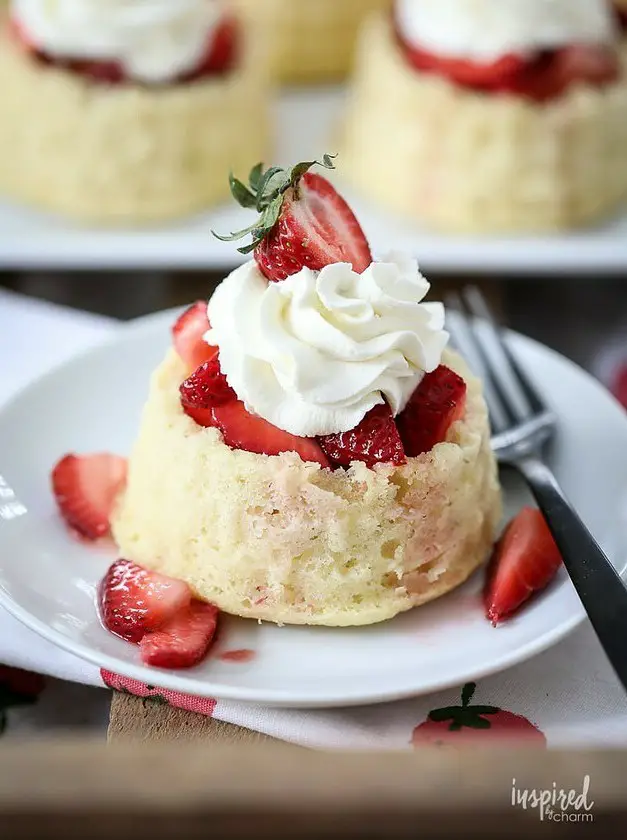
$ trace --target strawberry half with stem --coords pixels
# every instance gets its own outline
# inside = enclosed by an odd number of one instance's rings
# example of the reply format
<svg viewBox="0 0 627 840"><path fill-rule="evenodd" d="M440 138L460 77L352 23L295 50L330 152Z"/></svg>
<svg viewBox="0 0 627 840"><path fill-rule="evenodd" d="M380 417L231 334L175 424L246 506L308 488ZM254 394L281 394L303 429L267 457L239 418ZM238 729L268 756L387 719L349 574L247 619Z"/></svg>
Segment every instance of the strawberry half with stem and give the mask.
<svg viewBox="0 0 627 840"><path fill-rule="evenodd" d="M555 575L562 563L561 555L543 516L539 510L527 506L511 521L496 546L490 563L484 595L486 616L494 626L517 610L534 592L545 588Z"/></svg>
<svg viewBox="0 0 627 840"><path fill-rule="evenodd" d="M231 193L242 207L256 209L260 216L250 227L226 236L214 234L221 241L234 241L251 234L253 242L239 249L240 253L247 254L252 252L261 272L269 281L281 281L307 267L313 270L319 270L328 265L339 262L350 263L356 272L363 272L371 263L372 257L369 245L358 221L349 206L327 179L309 171L316 164L329 169L335 169L331 156L325 155L321 162L313 161L299 163L288 171L274 166L265 171L260 163L250 172L248 186L230 175Z"/></svg>
<svg viewBox="0 0 627 840"><path fill-rule="evenodd" d="M369 468L378 463L388 463L398 466L406 463L406 457L402 442L390 408L386 403L374 407L352 431L318 437L318 441L322 449L333 462L340 466L349 466L352 461L364 462Z"/></svg>
<svg viewBox="0 0 627 840"><path fill-rule="evenodd" d="M171 669L181 669L195 666L205 657L215 636L219 611L214 605L194 600L189 606L176 614L159 629L144 635L140 643L140 655L143 662L149 666Z"/></svg>
<svg viewBox="0 0 627 840"><path fill-rule="evenodd" d="M195 370L205 362L215 357L218 352L218 348L207 344L204 340L204 335L210 328L207 312L207 305L206 301L199 300L188 308L177 320L173 326L172 331L174 347L180 357L188 366L190 370Z"/></svg>
<svg viewBox="0 0 627 840"><path fill-rule="evenodd" d="M52 489L61 514L71 528L87 539L96 540L109 534L110 530L110 519L117 496L125 485L127 473L127 459L118 456L103 453L99 454L79 456L71 454L65 456L54 466L51 477Z"/></svg>
<svg viewBox="0 0 627 840"><path fill-rule="evenodd" d="M139 643L146 633L156 630L190 604L192 595L190 589L186 583L143 568L127 560L117 560L109 569L99 588L99 598L100 616L105 627L112 633L132 642Z"/></svg>
<svg viewBox="0 0 627 840"><path fill-rule="evenodd" d="M467 387L463 379L447 367L440 365L436 370L425 375L404 409L396 419L398 428L407 456L414 457L429 451L438 443L444 441L452 424L463 416L465 410Z"/></svg>

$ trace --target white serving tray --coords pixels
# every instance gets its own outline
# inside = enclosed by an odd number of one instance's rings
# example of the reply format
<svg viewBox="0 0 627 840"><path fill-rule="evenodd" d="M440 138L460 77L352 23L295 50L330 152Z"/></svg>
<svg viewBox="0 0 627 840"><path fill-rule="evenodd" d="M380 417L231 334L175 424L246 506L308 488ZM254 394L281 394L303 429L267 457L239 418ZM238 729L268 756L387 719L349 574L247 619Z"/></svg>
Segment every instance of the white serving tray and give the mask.
<svg viewBox="0 0 627 840"><path fill-rule="evenodd" d="M228 205L177 224L135 231L117 231L80 228L52 215L39 213L0 199L0 269L135 268L158 270L193 268L222 268L233 265L240 258L233 244L219 242L211 234L211 230L228 231L249 223L247 212ZM504 277L525 274L564 275L597 273L608 275L627 274L627 215L603 227L561 236L489 238L450 237L433 234L376 208L344 189L361 221L377 255L396 248L414 253L426 271L499 274ZM335 151L333 140L343 106L344 94L342 88L285 93L277 106L277 161L284 164Z"/></svg>

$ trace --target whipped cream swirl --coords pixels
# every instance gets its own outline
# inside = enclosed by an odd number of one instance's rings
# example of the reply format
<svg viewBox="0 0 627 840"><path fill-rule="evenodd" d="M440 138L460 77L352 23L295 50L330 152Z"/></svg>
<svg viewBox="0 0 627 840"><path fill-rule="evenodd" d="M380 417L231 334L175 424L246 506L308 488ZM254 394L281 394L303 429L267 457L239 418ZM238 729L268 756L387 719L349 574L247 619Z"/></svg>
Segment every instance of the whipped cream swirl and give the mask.
<svg viewBox="0 0 627 840"><path fill-rule="evenodd" d="M247 409L287 432L301 436L322 435L353 430L372 407L387 400L395 416L402 410L424 375L439 366L448 337L444 329L444 307L439 303L422 303L430 287L414 260L393 254L387 262L374 262L361 275L354 272L349 264L333 264L317 272L307 268L279 283L268 283L253 260L239 268L222 282L209 302L208 313L212 328L206 336L208 343L219 346L221 369Z"/></svg>
<svg viewBox="0 0 627 840"><path fill-rule="evenodd" d="M213 31L223 15L222 0L12 0L12 14L37 47L52 57L80 60L114 61L120 64L129 78L148 83L166 82L193 71L203 59Z"/></svg>
<svg viewBox="0 0 627 840"><path fill-rule="evenodd" d="M538 51L579 43L611 43L616 35L616 25L610 3L605 0L436 0L397 0L396 9L397 24L404 38L417 47L442 56L485 62L493 61L507 54L531 55Z"/></svg>

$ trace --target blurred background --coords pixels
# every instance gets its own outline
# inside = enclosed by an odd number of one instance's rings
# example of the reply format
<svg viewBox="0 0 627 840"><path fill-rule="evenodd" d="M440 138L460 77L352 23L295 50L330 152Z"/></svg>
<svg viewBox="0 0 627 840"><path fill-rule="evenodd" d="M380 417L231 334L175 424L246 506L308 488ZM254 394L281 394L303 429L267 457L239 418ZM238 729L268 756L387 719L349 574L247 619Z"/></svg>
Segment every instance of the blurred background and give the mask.
<svg viewBox="0 0 627 840"><path fill-rule="evenodd" d="M470 187L447 193L443 200L460 208L453 224L433 218L417 198L415 210L367 189L374 154L385 157L388 142L416 197L434 190L433 168L455 171L457 164L445 156L467 141L462 127L457 144L443 142L458 129L453 110L437 121L416 107L426 89L436 98L434 83L452 86L454 96L469 85L445 64L420 41L422 23L434 35L424 1L410 0L201 0L171 5L141 0L143 36L149 28L162 64L143 60L137 21L101 15L106 3L84 0L87 15L78 23L65 12L47 19L40 1L2 3L0 17L0 315L3 290L125 320L209 296L216 285L241 260L234 246L217 243L210 231L232 229L241 217L227 198L226 177L233 156L239 172L263 147L267 160L283 164L340 150L351 173L345 190L378 255L397 246L414 253L432 284L434 299L471 281L482 286L506 324L560 351L595 374L627 404L627 49L621 0L588 0L584 13L597 20L602 6L614 29L604 42L600 25L587 48L597 60L596 78L580 78L564 43L540 45L517 79L535 77L534 86L515 90L528 101L531 146L550 125L547 114L558 108L568 142L556 143L550 170L533 171L538 155L519 146L509 155L521 172L490 169L492 125L501 118L484 77L462 93L481 102L480 144L466 151L468 183L480 173L483 185L468 204ZM579 132L599 134L572 176L589 166L586 190L614 189L611 200L599 194L586 203L576 191L554 180L557 172L566 172ZM518 191L530 206L506 208L507 230L490 222L495 202L515 177L548 185L540 197ZM385 100L384 129L369 147L345 140L347 134L369 135ZM554 211L547 229L522 221L534 217L533 201ZM176 49L165 50L167 27L180 27ZM575 105L585 94L595 125L584 125L583 108ZM465 212L476 221L484 213L487 227L459 224ZM585 219L568 215L577 202L592 209ZM461 17L470 14L470 0L453 4ZM426 153L434 144L447 147L437 160ZM197 32L204 25L207 43L198 48ZM554 82L565 65L572 79ZM344 187L341 155L338 161L338 185ZM402 192L392 167L388 179ZM608 162L606 149L622 157ZM503 144L514 140L495 130ZM438 131L431 147L424 137Z"/></svg>

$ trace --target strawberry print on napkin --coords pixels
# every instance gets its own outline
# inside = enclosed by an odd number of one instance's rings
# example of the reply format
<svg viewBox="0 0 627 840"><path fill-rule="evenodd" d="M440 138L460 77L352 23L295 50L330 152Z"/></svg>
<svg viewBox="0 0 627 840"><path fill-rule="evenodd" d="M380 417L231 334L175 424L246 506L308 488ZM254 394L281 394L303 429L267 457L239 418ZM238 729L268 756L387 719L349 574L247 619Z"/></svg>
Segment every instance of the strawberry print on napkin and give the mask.
<svg viewBox="0 0 627 840"><path fill-rule="evenodd" d="M487 740L491 742L510 740L523 741L542 747L546 747L546 738L538 728L523 716L488 705L470 705L476 687L476 683L467 683L462 689L460 706L445 707L432 710L427 719L413 730L411 741L414 748L426 745L480 745Z"/></svg>

